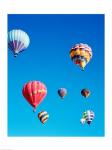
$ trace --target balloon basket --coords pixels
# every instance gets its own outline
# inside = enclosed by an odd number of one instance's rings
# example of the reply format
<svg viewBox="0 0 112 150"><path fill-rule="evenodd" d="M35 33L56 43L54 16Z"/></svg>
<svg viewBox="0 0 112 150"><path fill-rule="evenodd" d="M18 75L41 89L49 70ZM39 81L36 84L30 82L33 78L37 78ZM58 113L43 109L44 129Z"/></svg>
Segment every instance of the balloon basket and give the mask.
<svg viewBox="0 0 112 150"><path fill-rule="evenodd" d="M15 59L17 56L17 54L14 54Z"/></svg>
<svg viewBox="0 0 112 150"><path fill-rule="evenodd" d="M33 113L37 112L36 111L36 109L33 109Z"/></svg>

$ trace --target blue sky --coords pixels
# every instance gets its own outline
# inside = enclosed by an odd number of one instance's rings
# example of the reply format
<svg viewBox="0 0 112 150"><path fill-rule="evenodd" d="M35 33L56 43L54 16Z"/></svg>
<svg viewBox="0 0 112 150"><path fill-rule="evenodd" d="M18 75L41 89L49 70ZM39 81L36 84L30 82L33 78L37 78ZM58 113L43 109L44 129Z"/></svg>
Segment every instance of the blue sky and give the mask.
<svg viewBox="0 0 112 150"><path fill-rule="evenodd" d="M28 48L14 59L12 52L8 49L8 136L104 136L104 15L76 15L8 15L8 31L15 29L21 29L27 32L30 38L31 42ZM36 113L31 112L33 109L25 99L22 94L22 89L24 84L30 80L38 80L44 82L47 87L48 93L46 97L42 103L38 107ZM86 66L85 71L81 71L81 69L75 65L74 65L69 56L69 52L72 46L77 43L86 43L92 47L93 53L93 57L89 64ZM84 111L89 109L93 110L95 114L95 118L90 126L80 124L80 119ZM37 116L38 112L43 111L41 110L46 110L49 114L49 118L45 125L42 125ZM61 100L57 93L58 88L65 87L68 91L67 95L64 100ZM82 88L87 88L91 90L91 95L88 99L84 99L81 95L80 92Z"/></svg>

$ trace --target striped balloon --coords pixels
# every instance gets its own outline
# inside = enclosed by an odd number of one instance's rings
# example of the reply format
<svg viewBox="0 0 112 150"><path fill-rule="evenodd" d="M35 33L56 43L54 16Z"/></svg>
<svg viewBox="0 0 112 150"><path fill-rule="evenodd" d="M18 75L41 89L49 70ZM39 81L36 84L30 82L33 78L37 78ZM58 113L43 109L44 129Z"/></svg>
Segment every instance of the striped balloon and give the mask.
<svg viewBox="0 0 112 150"><path fill-rule="evenodd" d="M31 105L31 107L32 105L35 111L36 109L36 108L42 101L46 96L47 92L47 88L46 88L45 84L39 81L29 81L29 82L25 84L22 91L23 95L26 99Z"/></svg>
<svg viewBox="0 0 112 150"><path fill-rule="evenodd" d="M13 29L15 30L11 30L8 34L8 47L13 53L15 57L21 52L29 46L30 41L29 37L27 33L19 29Z"/></svg>
<svg viewBox="0 0 112 150"><path fill-rule="evenodd" d="M49 116L49 114L45 111L41 111L38 115L38 117L43 124L48 120Z"/></svg>
<svg viewBox="0 0 112 150"><path fill-rule="evenodd" d="M74 64L78 65L84 70L85 67L92 57L92 51L91 46L90 48L87 44L79 43L81 44L76 44L75 47L74 45L70 51L70 57L74 63Z"/></svg>
<svg viewBox="0 0 112 150"><path fill-rule="evenodd" d="M94 118L94 116L95 116L93 111L89 110L87 110L87 111L83 113L83 117L81 118L84 118L86 120L87 124L89 124L90 125Z"/></svg>

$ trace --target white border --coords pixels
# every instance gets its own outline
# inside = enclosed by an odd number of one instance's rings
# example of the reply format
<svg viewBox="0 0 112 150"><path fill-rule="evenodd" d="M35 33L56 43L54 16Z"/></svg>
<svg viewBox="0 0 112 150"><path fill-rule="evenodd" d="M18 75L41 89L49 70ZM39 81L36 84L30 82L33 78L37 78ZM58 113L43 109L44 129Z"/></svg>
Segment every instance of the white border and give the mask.
<svg viewBox="0 0 112 150"><path fill-rule="evenodd" d="M54 0L16 0L12 1L8 0L1 0L0 3L0 93L0 148L5 149L20 150L24 149L26 150L49 149L63 149L67 150L69 149L73 150L75 149L79 150L82 149L91 150L100 148L101 149L111 149L112 137L112 81L112 52L111 48L112 34L112 1L110 0ZM105 32L105 89L106 90L105 95L105 137L99 138L83 138L79 137L69 138L40 138L34 137L30 138L11 138L7 137L7 81L7 27L7 14L50 14L48 13L53 14L105 14L105 22L106 20L105 27L106 27Z"/></svg>

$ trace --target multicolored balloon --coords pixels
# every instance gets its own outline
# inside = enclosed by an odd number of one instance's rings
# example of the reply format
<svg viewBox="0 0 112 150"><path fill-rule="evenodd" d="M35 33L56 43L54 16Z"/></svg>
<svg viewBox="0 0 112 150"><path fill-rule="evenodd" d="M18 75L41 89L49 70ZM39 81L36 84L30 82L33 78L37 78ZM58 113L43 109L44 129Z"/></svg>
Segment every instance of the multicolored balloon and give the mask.
<svg viewBox="0 0 112 150"><path fill-rule="evenodd" d="M81 91L81 95L86 98L88 98L90 95L90 90L86 89L82 89Z"/></svg>
<svg viewBox="0 0 112 150"><path fill-rule="evenodd" d="M13 29L15 30L11 30L8 34L8 47L13 53L15 57L21 52L26 49L29 45L30 41L30 39L27 33L19 29Z"/></svg>
<svg viewBox="0 0 112 150"><path fill-rule="evenodd" d="M59 96L62 98L64 98L66 96L67 92L68 91L64 88L59 88L58 91Z"/></svg>
<svg viewBox="0 0 112 150"><path fill-rule="evenodd" d="M38 113L38 117L43 124L48 120L49 116L49 114L45 111L40 111L42 112Z"/></svg>
<svg viewBox="0 0 112 150"><path fill-rule="evenodd" d="M74 45L70 51L70 56L71 60L75 63L73 64L79 65L82 69L83 71L85 67L87 64L88 64L92 57L92 51L91 47L86 44L80 43L81 44L76 44L75 47Z"/></svg>
<svg viewBox="0 0 112 150"><path fill-rule="evenodd" d="M36 111L36 107L41 103L46 96L47 94L47 89L44 83L43 83L39 81L30 81L24 85L22 92L23 95L31 106L35 109L33 110Z"/></svg>
<svg viewBox="0 0 112 150"><path fill-rule="evenodd" d="M83 121L80 123L84 124L85 122L89 125L90 125L94 118L94 116L95 116L93 111L89 110L88 110L84 112L82 118Z"/></svg>

